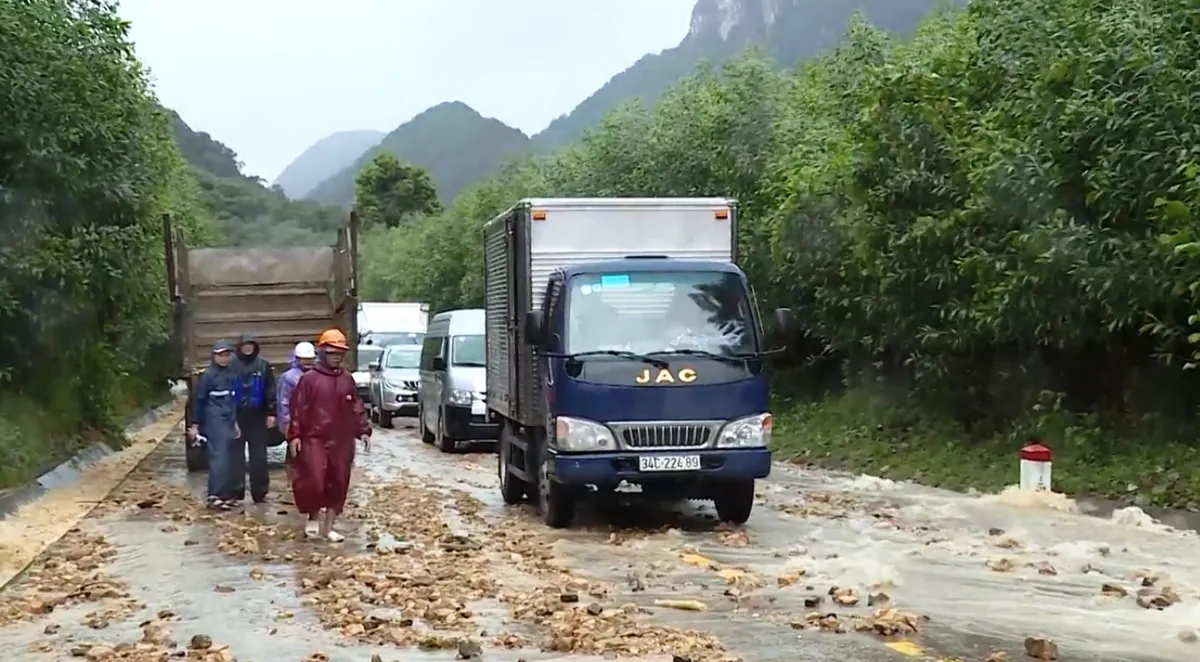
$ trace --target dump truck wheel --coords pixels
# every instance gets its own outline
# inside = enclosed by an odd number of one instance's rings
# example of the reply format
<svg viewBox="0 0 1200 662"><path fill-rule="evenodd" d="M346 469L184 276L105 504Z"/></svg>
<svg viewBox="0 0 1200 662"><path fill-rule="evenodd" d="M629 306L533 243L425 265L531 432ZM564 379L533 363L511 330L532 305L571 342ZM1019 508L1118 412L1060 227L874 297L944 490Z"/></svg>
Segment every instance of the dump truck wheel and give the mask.
<svg viewBox="0 0 1200 662"><path fill-rule="evenodd" d="M206 449L202 446L194 446L189 443L186 447L186 468L189 473L196 473L206 471L208 468Z"/></svg>

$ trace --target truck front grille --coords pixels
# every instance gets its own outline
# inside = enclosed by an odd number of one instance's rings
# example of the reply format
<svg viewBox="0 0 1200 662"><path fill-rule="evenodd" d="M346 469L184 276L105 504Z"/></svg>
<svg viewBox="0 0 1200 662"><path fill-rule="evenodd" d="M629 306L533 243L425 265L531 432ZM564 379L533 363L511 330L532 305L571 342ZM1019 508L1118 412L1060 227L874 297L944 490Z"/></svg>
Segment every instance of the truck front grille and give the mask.
<svg viewBox="0 0 1200 662"><path fill-rule="evenodd" d="M612 426L623 444L626 448L646 449L695 448L704 446L712 440L715 433L715 425L711 423L689 423L685 424L667 423L623 423Z"/></svg>
<svg viewBox="0 0 1200 662"><path fill-rule="evenodd" d="M419 381L409 380L404 380L402 383L404 389L412 391L418 390L419 385Z"/></svg>

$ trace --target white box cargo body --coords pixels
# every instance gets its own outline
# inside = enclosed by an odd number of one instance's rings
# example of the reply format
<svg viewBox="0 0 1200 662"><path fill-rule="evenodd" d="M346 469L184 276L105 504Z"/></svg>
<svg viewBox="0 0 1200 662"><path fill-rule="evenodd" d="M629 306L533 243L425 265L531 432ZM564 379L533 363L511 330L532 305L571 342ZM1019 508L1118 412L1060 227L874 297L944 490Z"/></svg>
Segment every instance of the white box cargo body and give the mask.
<svg viewBox="0 0 1200 662"><path fill-rule="evenodd" d="M524 340L524 316L528 311L541 308L546 285L551 272L571 266L622 259L632 256L655 256L694 261L734 262L736 258L736 201L728 198L543 198L523 200L485 224L485 301L487 336L488 407L504 417L532 426L544 419L540 371L535 363L532 349Z"/></svg>
<svg viewBox="0 0 1200 662"><path fill-rule="evenodd" d="M361 335L391 333L423 333L427 330L429 315L429 303L364 302L359 305L358 318L358 330Z"/></svg>

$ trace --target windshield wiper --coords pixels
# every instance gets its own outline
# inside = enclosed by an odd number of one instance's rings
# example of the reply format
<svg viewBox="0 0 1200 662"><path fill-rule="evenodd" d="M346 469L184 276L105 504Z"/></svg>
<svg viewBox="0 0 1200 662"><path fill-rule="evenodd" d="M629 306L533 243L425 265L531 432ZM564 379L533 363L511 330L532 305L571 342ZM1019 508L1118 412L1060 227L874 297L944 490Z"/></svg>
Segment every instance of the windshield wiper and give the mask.
<svg viewBox="0 0 1200 662"><path fill-rule="evenodd" d="M596 350L576 353L543 353L544 355L557 358L565 358L571 360L576 360L593 356L611 356L641 361L659 369L666 369L670 364L665 360L646 355L624 350Z"/></svg>
<svg viewBox="0 0 1200 662"><path fill-rule="evenodd" d="M761 358L762 354L752 353L724 354L719 354L705 350L691 349L672 349L656 353L672 355L701 356L730 363L739 364L747 360Z"/></svg>

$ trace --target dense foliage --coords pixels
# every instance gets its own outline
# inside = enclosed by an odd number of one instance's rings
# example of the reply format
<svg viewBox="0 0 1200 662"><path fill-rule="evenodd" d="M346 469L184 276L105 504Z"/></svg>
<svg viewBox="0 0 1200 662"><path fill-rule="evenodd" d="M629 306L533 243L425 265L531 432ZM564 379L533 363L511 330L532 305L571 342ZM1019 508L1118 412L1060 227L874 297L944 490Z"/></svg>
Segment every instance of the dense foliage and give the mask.
<svg viewBox="0 0 1200 662"><path fill-rule="evenodd" d="M1035 412L1066 409L1114 421L1147 414L1190 422L1197 410L1197 385L1177 360L1186 356L1200 289L1200 261L1191 256L1200 238L1200 210L1195 119L1200 116L1200 15L1193 2L1136 0L975 0L968 8L929 18L910 40L900 41L856 22L837 49L789 74L752 55L717 70L702 70L671 89L653 112L634 104L611 114L578 144L547 158L518 165L459 196L447 211L368 243L365 284L368 296L431 301L438 308L481 305L480 224L512 202L528 195L729 195L741 200L743 262L764 309L783 304L794 308L807 333L789 343L805 361L791 383L822 389L871 386L897 397L920 399L920 411L941 411L960 424L959 434L987 435ZM1088 456L1115 452L1090 438L1075 443ZM916 424L910 417L894 421L901 438Z"/></svg>
<svg viewBox="0 0 1200 662"><path fill-rule="evenodd" d="M359 173L356 178L355 207L361 216L364 229L377 226L391 228L398 227L407 216L439 213L442 209L436 190L428 174L421 168L402 163L389 152L380 152Z"/></svg>
<svg viewBox="0 0 1200 662"><path fill-rule="evenodd" d="M343 213L337 209L306 201L292 201L280 187L267 187L260 178L244 175L236 153L230 148L203 132L195 132L174 112L166 111L171 121L172 133L183 157L190 166L192 176L199 183L203 205L214 218L217 244L240 246L269 245L294 246L332 245Z"/></svg>
<svg viewBox="0 0 1200 662"><path fill-rule="evenodd" d="M667 90L692 71L702 61L721 64L736 56L749 46L760 48L777 64L789 68L833 48L853 15L860 11L870 23L891 34L908 35L921 19L938 6L963 4L965 0L798 0L762 2L710 0L695 3L689 32L678 46L656 54L648 54L609 81L567 114L556 119L544 130L533 136L533 142L539 151L553 151L579 139L615 107L634 98L652 108Z"/></svg>
<svg viewBox="0 0 1200 662"><path fill-rule="evenodd" d="M155 103L126 36L126 26L105 3L62 0L0 0L0 245L0 485L8 484L56 449L59 440L86 432L103 433L113 430L129 398L145 393L147 384L163 384L152 357L168 332L160 217L169 212L197 240L204 224L195 186L173 142L168 121Z"/></svg>

